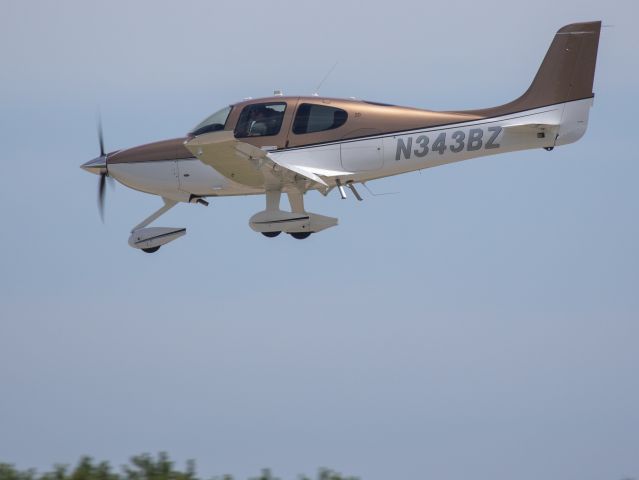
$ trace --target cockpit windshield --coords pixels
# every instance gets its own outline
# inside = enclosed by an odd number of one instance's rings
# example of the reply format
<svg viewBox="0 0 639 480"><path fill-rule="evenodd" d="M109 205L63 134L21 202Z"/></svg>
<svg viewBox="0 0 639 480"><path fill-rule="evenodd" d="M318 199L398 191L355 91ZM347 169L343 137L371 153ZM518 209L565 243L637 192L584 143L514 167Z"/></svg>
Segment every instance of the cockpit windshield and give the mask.
<svg viewBox="0 0 639 480"><path fill-rule="evenodd" d="M188 136L197 136L205 133L223 130L229 115L232 109L232 106L228 106L216 112L194 127Z"/></svg>

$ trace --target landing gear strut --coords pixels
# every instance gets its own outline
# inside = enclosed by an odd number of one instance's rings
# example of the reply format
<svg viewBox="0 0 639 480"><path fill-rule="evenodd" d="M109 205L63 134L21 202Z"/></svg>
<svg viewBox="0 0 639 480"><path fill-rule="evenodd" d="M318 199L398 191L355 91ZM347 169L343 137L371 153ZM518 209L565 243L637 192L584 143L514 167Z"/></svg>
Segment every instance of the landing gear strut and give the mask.
<svg viewBox="0 0 639 480"><path fill-rule="evenodd" d="M153 253L158 251L161 246L174 240L186 234L186 228L162 227L146 227L151 223L176 205L176 201L165 198L163 197L164 205L159 209L133 228L128 242L131 247L141 250L146 253Z"/></svg>

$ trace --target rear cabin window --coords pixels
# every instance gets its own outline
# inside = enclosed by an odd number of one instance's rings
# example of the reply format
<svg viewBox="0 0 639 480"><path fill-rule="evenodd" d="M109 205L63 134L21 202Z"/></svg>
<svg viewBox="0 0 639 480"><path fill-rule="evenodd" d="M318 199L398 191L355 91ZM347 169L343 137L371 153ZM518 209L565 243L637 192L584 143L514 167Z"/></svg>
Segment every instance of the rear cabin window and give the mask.
<svg viewBox="0 0 639 480"><path fill-rule="evenodd" d="M267 103L248 105L242 110L235 129L235 137L239 138L246 137L251 137L270 136L277 135L280 131L287 103L279 102L277 103Z"/></svg>
<svg viewBox="0 0 639 480"><path fill-rule="evenodd" d="M340 127L346 122L348 115L346 111L338 108L323 105L309 104L301 104L297 111L293 125L293 133L297 134L301 134L319 132L334 129Z"/></svg>

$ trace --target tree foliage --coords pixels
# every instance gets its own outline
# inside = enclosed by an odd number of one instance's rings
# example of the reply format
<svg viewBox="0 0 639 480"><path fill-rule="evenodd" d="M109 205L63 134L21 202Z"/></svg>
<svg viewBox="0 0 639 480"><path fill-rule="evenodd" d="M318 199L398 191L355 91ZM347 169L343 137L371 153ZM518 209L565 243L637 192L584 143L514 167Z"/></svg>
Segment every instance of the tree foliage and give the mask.
<svg viewBox="0 0 639 480"><path fill-rule="evenodd" d="M204 480L197 476L195 468L195 462L191 460L187 462L185 471L177 470L174 463L165 452L161 452L155 457L148 454L143 454L132 457L128 465L123 465L119 471L115 471L107 461L97 462L88 456L83 456L72 469L68 465L56 464L50 472L40 473L33 469L19 470L12 464L0 462L0 480ZM347 477L327 469L320 469L315 478L319 480L359 480L355 477ZM272 474L269 469L263 469L259 476L250 478L249 480L281 480ZM215 476L212 480L235 480L232 475ZM301 475L298 480L312 480L311 477Z"/></svg>

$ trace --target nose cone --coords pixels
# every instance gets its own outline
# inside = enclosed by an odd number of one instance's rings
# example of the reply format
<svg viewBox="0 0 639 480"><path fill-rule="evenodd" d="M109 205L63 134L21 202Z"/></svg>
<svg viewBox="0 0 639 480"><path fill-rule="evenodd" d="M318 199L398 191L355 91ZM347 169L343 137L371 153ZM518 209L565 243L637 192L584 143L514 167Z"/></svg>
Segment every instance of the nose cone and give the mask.
<svg viewBox="0 0 639 480"><path fill-rule="evenodd" d="M88 172L96 174L102 174L107 172L107 155L102 155L81 165L81 168Z"/></svg>

